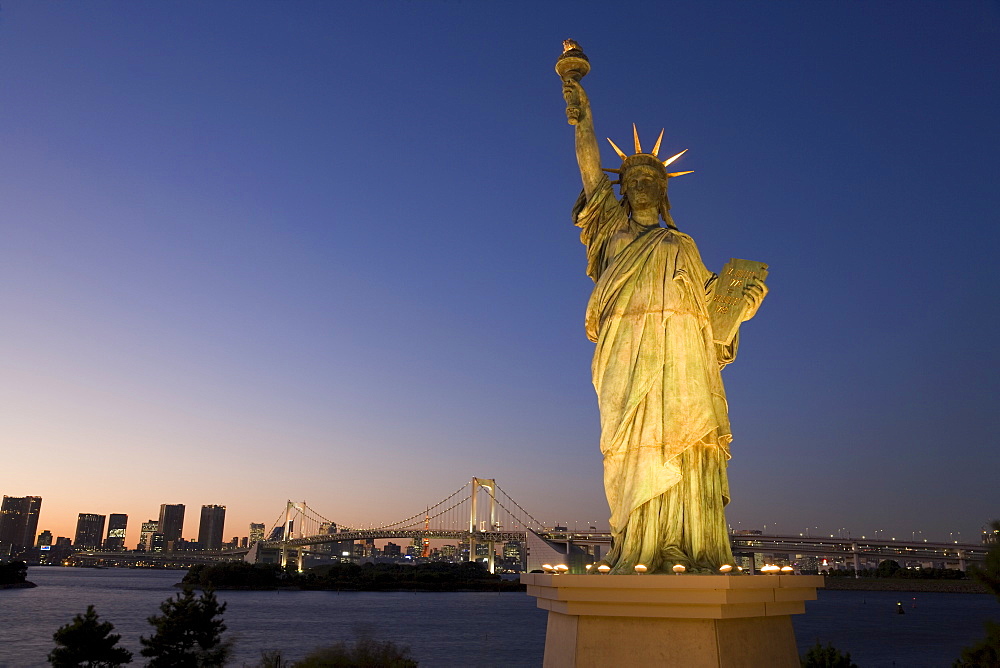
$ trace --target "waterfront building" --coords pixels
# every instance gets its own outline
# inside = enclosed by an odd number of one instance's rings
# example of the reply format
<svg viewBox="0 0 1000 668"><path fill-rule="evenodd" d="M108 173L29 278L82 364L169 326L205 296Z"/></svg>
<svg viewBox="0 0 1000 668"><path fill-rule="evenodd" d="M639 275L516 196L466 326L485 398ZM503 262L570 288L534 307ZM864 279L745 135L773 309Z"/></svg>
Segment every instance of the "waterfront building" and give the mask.
<svg viewBox="0 0 1000 668"><path fill-rule="evenodd" d="M38 536L35 545L36 547L49 546L53 545L53 536L50 530L43 530Z"/></svg>
<svg viewBox="0 0 1000 668"><path fill-rule="evenodd" d="M226 505L202 505L201 512L198 541L201 549L218 550L222 547Z"/></svg>
<svg viewBox="0 0 1000 668"><path fill-rule="evenodd" d="M163 552L167 550L167 542L164 535L157 531L149 535L147 552Z"/></svg>
<svg viewBox="0 0 1000 668"><path fill-rule="evenodd" d="M0 556L9 555L16 556L33 546L37 527L42 498L38 496L12 497L4 495L0 511Z"/></svg>
<svg viewBox="0 0 1000 668"><path fill-rule="evenodd" d="M521 541L507 541L503 545L501 565L503 569L509 572L522 572L524 567L523 556L523 547Z"/></svg>
<svg viewBox="0 0 1000 668"><path fill-rule="evenodd" d="M55 538L54 544L46 551L40 551L40 563L49 564L57 565L72 554L73 549L69 538L60 536Z"/></svg>
<svg viewBox="0 0 1000 668"><path fill-rule="evenodd" d="M107 532L104 544L105 549L115 551L121 551L125 549L125 541L128 515L124 514L113 513L109 515Z"/></svg>
<svg viewBox="0 0 1000 668"><path fill-rule="evenodd" d="M180 541L182 537L185 509L184 504L161 504L159 518L158 522L159 526L158 531L163 534L165 540L169 542L174 541Z"/></svg>
<svg viewBox="0 0 1000 668"><path fill-rule="evenodd" d="M334 552L333 548L334 544L330 543L320 543L312 546L311 552L315 554L333 554ZM337 530L335 522L320 522L318 534L324 535L335 534Z"/></svg>
<svg viewBox="0 0 1000 668"><path fill-rule="evenodd" d="M265 532L265 525L262 523L251 523L249 526L249 531L248 542L251 544L264 540Z"/></svg>
<svg viewBox="0 0 1000 668"><path fill-rule="evenodd" d="M79 513L75 537L73 543L75 548L80 549L98 549L102 544L106 516L92 513Z"/></svg>
<svg viewBox="0 0 1000 668"><path fill-rule="evenodd" d="M140 540L137 549L144 551L151 551L150 546L150 539L151 535L159 531L159 522L151 519L141 524Z"/></svg>

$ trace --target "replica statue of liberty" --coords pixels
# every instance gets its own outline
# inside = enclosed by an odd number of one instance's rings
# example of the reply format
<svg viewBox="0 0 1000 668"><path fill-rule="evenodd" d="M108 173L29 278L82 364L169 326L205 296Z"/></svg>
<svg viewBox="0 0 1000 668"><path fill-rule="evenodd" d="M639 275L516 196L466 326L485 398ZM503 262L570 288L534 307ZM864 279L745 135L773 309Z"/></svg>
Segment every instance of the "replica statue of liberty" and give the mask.
<svg viewBox="0 0 1000 668"><path fill-rule="evenodd" d="M562 78L569 122L575 126L576 153L584 188L572 214L587 250L587 273L596 283L585 314L587 336L597 344L591 368L601 416L601 447L613 545L606 559L613 573L631 574L638 563L652 572L668 572L679 563L692 572L715 572L721 565L733 563L724 512L729 496L727 465L731 435L720 369L735 359L738 336L719 336L720 319L730 318L733 327L753 316L768 291L761 280L766 272L748 276L731 270L725 278L737 297L719 297L718 276L705 268L693 239L678 230L671 217L667 191L668 179L690 172L668 173L667 169L684 151L663 162L658 157L663 131L650 152L644 152L634 127L635 154L627 155L611 142L622 162L619 169L602 169L589 101L579 79L589 71L589 63L577 44L568 40L556 70ZM619 174L620 201L604 171Z"/></svg>

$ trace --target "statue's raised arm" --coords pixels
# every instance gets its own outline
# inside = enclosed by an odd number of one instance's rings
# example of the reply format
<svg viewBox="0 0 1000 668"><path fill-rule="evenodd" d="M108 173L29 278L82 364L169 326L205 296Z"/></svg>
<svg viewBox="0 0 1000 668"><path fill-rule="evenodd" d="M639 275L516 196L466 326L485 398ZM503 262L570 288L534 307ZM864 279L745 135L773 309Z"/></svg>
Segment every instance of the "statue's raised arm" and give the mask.
<svg viewBox="0 0 1000 668"><path fill-rule="evenodd" d="M585 192L588 197L594 192L602 176L598 144L595 133L589 100L579 80L590 71L589 60L574 40L565 40L563 44L564 52L557 62L556 70L563 82L563 95L567 105L566 113L569 124L575 125L577 159Z"/></svg>

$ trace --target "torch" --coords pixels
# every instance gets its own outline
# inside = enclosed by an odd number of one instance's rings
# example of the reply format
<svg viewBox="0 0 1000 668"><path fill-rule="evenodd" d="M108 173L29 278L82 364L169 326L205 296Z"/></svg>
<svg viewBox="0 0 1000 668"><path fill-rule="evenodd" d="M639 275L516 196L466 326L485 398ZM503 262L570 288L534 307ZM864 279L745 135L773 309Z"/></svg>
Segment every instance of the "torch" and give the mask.
<svg viewBox="0 0 1000 668"><path fill-rule="evenodd" d="M590 70L589 60L580 47L578 43L571 39L563 40L563 51L554 68L561 79L579 82ZM566 110L568 123L572 125L578 124L581 112L579 106L570 103Z"/></svg>

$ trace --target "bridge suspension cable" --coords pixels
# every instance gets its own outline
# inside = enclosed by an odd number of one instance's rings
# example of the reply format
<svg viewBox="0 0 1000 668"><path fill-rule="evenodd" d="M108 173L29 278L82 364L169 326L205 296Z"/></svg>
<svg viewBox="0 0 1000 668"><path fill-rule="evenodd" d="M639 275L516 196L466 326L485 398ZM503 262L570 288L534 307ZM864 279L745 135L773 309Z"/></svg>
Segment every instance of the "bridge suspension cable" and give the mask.
<svg viewBox="0 0 1000 668"><path fill-rule="evenodd" d="M381 530L393 528L405 528L407 522L411 522L418 518L424 518L426 514L444 504L467 488L471 482L465 484L457 490L432 506L429 506L427 510L418 513L408 518L393 523L385 524L376 527L376 530ZM457 506L464 502L464 499L455 505ZM439 513L431 518L437 517L442 513ZM452 506L449 510L456 506Z"/></svg>
<svg viewBox="0 0 1000 668"><path fill-rule="evenodd" d="M496 485L497 490L512 503L522 512L524 517L526 517L532 521L534 528L541 528L543 524L536 519L522 507L518 503L517 501L506 492L498 485ZM512 516L516 517L516 514L508 509L498 500L497 503ZM522 522L522 524L527 524Z"/></svg>
<svg viewBox="0 0 1000 668"><path fill-rule="evenodd" d="M274 522L269 529L267 534L264 536L264 540L268 540L270 535L274 532L274 530L280 526L283 527L284 525L284 519L285 515L284 511L283 511Z"/></svg>

